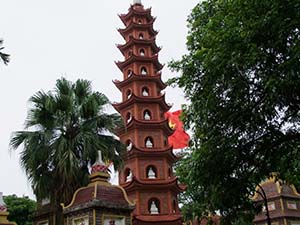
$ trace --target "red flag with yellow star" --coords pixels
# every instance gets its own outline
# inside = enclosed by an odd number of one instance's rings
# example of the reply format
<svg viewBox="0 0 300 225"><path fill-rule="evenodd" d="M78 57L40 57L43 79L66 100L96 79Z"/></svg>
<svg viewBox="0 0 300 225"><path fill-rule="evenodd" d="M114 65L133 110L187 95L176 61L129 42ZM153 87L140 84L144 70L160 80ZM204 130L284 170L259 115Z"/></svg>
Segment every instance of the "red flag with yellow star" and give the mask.
<svg viewBox="0 0 300 225"><path fill-rule="evenodd" d="M183 123L180 119L180 116L182 112L182 110L177 110L179 111L171 112L167 112L166 111L165 116L169 121L169 127L176 131L168 138L168 140L169 144L173 146L173 149L180 149L188 146L188 145L190 138L183 128Z"/></svg>

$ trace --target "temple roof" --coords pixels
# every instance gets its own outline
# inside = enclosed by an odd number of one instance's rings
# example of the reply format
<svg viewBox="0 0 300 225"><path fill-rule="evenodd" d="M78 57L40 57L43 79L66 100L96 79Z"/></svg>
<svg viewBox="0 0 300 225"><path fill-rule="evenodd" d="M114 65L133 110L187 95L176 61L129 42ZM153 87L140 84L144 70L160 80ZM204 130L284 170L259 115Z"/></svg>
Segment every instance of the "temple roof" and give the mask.
<svg viewBox="0 0 300 225"><path fill-rule="evenodd" d="M160 72L153 76L151 76L137 75L133 73L130 77L126 79L121 81L117 80L114 80L113 82L117 87L119 90L132 82L137 81L148 81L156 82L158 88L159 88L162 90L166 88L166 84L162 81L161 77L161 73ZM150 97L149 95L148 97Z"/></svg>
<svg viewBox="0 0 300 225"><path fill-rule="evenodd" d="M300 194L299 194L294 186L295 185L280 184L280 182L273 179L268 179L259 186L262 186L268 198L269 199L281 197L286 198L290 198L299 199L300 201ZM262 199L260 195L256 193L254 197L253 196L253 200L257 201L261 201ZM259 188L256 189L259 190Z"/></svg>
<svg viewBox="0 0 300 225"><path fill-rule="evenodd" d="M263 189L267 197L268 204L274 204L274 209L269 211L271 220L283 219L283 218L287 219L291 219L294 221L300 222L300 210L299 206L300 195L297 191L293 185L284 184L278 181L274 177L267 180L260 185ZM266 217L265 212L261 212L255 216L254 222L261 222L266 221ZM257 202L263 202L262 197L257 193L252 199ZM288 208L287 203L290 202L294 202L297 208L293 209ZM256 188L257 192L260 191L259 187Z"/></svg>
<svg viewBox="0 0 300 225"><path fill-rule="evenodd" d="M130 202L123 188L119 186L112 185L108 183L95 182L95 183L79 189L74 193L73 198L71 202L68 206L63 207L64 213L67 213L73 211L81 210L85 208L96 207L100 207L118 209L134 209L134 203Z"/></svg>
<svg viewBox="0 0 300 225"><path fill-rule="evenodd" d="M93 208L97 207L114 209L119 210L119 209L132 210L134 209L134 204L129 200L125 191L122 187L118 186L112 185L108 182L109 175L107 171L107 167L102 160L101 151L98 158L96 162L92 167L92 171L90 177L90 183L88 186L80 188L74 193L72 200L70 204L66 206L62 204L64 214L75 211L81 210L87 208Z"/></svg>

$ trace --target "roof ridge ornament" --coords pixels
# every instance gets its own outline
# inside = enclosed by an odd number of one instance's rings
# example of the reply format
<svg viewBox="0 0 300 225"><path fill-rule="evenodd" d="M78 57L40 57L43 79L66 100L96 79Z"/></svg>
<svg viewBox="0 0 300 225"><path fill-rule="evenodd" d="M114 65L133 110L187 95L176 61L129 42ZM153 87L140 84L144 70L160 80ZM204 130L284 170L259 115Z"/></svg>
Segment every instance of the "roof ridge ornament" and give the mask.
<svg viewBox="0 0 300 225"><path fill-rule="evenodd" d="M98 152L98 157L96 161L92 166L92 168L91 173L94 174L92 173L103 172L107 172L108 168L108 165L105 165L105 164L102 159L102 154L100 150Z"/></svg>
<svg viewBox="0 0 300 225"><path fill-rule="evenodd" d="M141 0L134 0L133 2L134 6L136 4L142 5L142 4Z"/></svg>

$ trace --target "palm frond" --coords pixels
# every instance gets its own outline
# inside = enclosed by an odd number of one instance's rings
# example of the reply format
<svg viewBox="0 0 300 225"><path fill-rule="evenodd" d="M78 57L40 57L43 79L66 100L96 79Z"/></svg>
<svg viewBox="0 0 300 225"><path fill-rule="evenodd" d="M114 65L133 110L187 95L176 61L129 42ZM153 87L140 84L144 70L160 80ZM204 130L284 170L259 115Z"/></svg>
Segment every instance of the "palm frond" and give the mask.
<svg viewBox="0 0 300 225"><path fill-rule="evenodd" d="M57 80L55 89L51 92L39 91L30 98L31 108L29 111L25 124L25 131L20 131L13 133L10 143L11 149L16 150L22 145L25 147L21 151L21 164L25 171L34 191L38 198L42 198L48 195L55 203L67 202L78 187L86 184L88 177L88 165L95 162L98 150L102 150L104 159L112 161L116 169L122 165L121 155L125 148L119 141L108 135L108 131L111 132L117 127L121 120L120 116L116 114L109 115L104 112L104 106L110 102L106 96L98 92L93 92L89 81L83 80L77 80L75 84L63 78ZM29 128L34 131L28 131Z"/></svg>
<svg viewBox="0 0 300 225"><path fill-rule="evenodd" d="M9 63L10 59L10 55L2 52L2 51L4 48L5 47L1 47L0 50L0 57L1 59L4 63L6 65ZM0 47L3 43L3 41L1 38L0 41Z"/></svg>

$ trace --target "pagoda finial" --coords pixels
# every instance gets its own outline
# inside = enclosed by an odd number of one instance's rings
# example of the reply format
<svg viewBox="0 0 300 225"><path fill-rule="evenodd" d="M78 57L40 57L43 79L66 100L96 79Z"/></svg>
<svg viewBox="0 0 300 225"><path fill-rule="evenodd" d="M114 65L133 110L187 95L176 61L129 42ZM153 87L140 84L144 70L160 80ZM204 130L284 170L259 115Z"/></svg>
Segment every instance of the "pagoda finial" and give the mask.
<svg viewBox="0 0 300 225"><path fill-rule="evenodd" d="M134 0L133 2L134 6L136 4L142 5L142 4L141 0Z"/></svg>
<svg viewBox="0 0 300 225"><path fill-rule="evenodd" d="M108 166L106 165L105 164L102 159L102 155L101 151L98 151L98 157L96 161L92 167L92 173L103 172L107 172L107 170Z"/></svg>

